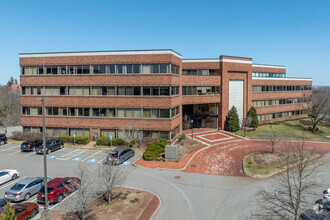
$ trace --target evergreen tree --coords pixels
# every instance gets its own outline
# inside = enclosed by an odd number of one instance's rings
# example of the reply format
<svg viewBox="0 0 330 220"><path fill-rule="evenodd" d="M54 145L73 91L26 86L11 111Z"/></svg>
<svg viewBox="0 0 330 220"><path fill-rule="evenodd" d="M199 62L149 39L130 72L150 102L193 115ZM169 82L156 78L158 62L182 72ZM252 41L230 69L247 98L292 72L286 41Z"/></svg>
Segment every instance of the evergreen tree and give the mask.
<svg viewBox="0 0 330 220"><path fill-rule="evenodd" d="M248 126L255 128L259 127L258 126L259 121L258 119L256 110L254 106L251 106L251 107L248 112L247 115L247 117L250 117L251 119L250 125Z"/></svg>
<svg viewBox="0 0 330 220"><path fill-rule="evenodd" d="M0 216L0 220L14 220L15 218L15 212L13 208L11 207L9 202L8 201L4 208L4 210L1 214Z"/></svg>
<svg viewBox="0 0 330 220"><path fill-rule="evenodd" d="M15 83L15 79L13 77L12 75L7 83L7 86L10 86Z"/></svg>
<svg viewBox="0 0 330 220"><path fill-rule="evenodd" d="M232 106L232 107L228 113L227 117L226 118L225 125L225 129L226 131L230 131L234 132L239 130L240 127L239 122L239 118L237 112L237 110L235 106Z"/></svg>

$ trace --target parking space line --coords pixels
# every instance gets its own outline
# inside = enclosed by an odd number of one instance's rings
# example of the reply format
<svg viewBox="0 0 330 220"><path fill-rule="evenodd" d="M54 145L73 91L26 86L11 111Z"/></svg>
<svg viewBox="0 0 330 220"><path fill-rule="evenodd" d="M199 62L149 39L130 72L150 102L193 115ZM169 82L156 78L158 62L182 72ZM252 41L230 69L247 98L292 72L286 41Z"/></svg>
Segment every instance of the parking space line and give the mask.
<svg viewBox="0 0 330 220"><path fill-rule="evenodd" d="M78 191L76 191L72 193L68 196L63 199L61 203L56 203L56 204L51 207L49 207L49 209L53 209L59 205L60 204L62 204L62 202L66 200L71 197L71 196L77 192Z"/></svg>
<svg viewBox="0 0 330 220"><path fill-rule="evenodd" d="M66 158L68 159L61 159L64 160L68 160L73 158L77 158L77 156L87 151L88 150L84 150L82 151L77 153L73 155L71 155L68 157ZM82 159L82 158L81 157L81 159Z"/></svg>
<svg viewBox="0 0 330 220"><path fill-rule="evenodd" d="M27 177L25 176L21 179L17 178L17 179L13 181L9 181L8 184L5 185L1 187L0 188L1 189L5 188L13 183L15 183Z"/></svg>
<svg viewBox="0 0 330 220"><path fill-rule="evenodd" d="M21 151L17 151L17 152L10 153L9 156L19 153L21 153Z"/></svg>
<svg viewBox="0 0 330 220"><path fill-rule="evenodd" d="M0 152L8 150L15 148L18 148L16 147L20 148L20 146L14 146L14 147L3 149L0 150Z"/></svg>
<svg viewBox="0 0 330 220"><path fill-rule="evenodd" d="M24 155L24 157L31 156L29 155L35 154L36 154L36 153L32 151L33 152L25 153L28 155Z"/></svg>
<svg viewBox="0 0 330 220"><path fill-rule="evenodd" d="M82 160L83 161L84 161L92 157L93 156L94 156L99 153L103 151L104 150L101 150L89 156Z"/></svg>
<svg viewBox="0 0 330 220"><path fill-rule="evenodd" d="M70 154L75 154L75 152L77 152L81 149L76 149L74 150L69 152L55 159L63 160L67 160L73 156ZM65 158L67 157L68 154L69 156L69 158ZM64 158L66 159L63 159Z"/></svg>
<svg viewBox="0 0 330 220"><path fill-rule="evenodd" d="M101 160L96 163L100 163L105 159L101 159Z"/></svg>

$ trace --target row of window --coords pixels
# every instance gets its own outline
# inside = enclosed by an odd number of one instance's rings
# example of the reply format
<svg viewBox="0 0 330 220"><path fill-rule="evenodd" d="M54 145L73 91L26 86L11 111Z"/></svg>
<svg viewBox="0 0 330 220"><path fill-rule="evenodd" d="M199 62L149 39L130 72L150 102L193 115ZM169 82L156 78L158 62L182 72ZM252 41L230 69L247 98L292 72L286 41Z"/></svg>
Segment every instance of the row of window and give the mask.
<svg viewBox="0 0 330 220"><path fill-rule="evenodd" d="M259 122L260 121L262 121L275 119L289 117L303 115L307 114L307 110L298 110L294 111L282 112L268 114L258 115Z"/></svg>
<svg viewBox="0 0 330 220"><path fill-rule="evenodd" d="M196 75L211 76L215 76L215 75L219 76L220 74L219 70L209 69L183 69L182 71L182 75Z"/></svg>
<svg viewBox="0 0 330 220"><path fill-rule="evenodd" d="M255 107L273 106L280 105L290 104L294 104L310 102L311 100L311 98L310 97L306 98L302 97L300 98L295 98L283 99L265 100L258 100L252 101L252 105Z"/></svg>
<svg viewBox="0 0 330 220"><path fill-rule="evenodd" d="M252 92L256 93L261 92L271 92L288 91L298 91L311 90L311 86L253 86L252 88Z"/></svg>
<svg viewBox="0 0 330 220"><path fill-rule="evenodd" d="M220 86L183 86L182 89L182 95L213 95L220 94Z"/></svg>
<svg viewBox="0 0 330 220"><path fill-rule="evenodd" d="M171 74L169 73L176 74L180 74L180 67L176 65L170 64L114 64L110 65L87 65L55 66L47 66L25 67L21 67L21 75L52 75L81 74Z"/></svg>
<svg viewBox="0 0 330 220"><path fill-rule="evenodd" d="M271 77L282 78L286 77L286 74L284 73L272 73L256 72L252 72L252 77Z"/></svg>
<svg viewBox="0 0 330 220"><path fill-rule="evenodd" d="M120 96L124 95L129 96L173 96L179 94L179 87L135 87L128 86L124 87L22 87L22 95L45 95L49 96L68 95L84 96L95 95L105 95Z"/></svg>
<svg viewBox="0 0 330 220"><path fill-rule="evenodd" d="M47 127L46 129L46 133L50 136L56 137L61 136L74 136L74 134L77 136L85 136L89 137L90 135L90 129L88 128L51 128ZM140 131L140 135L139 133L136 138L138 139L139 137L157 139L163 138L167 140L171 140L177 136L180 132L180 128L179 126L177 127L171 131L154 131L146 130ZM108 137L112 136L114 138L123 138L124 135L122 130L108 129L100 129L100 135ZM23 127L23 131L26 132L33 132L35 133L42 132L42 127Z"/></svg>
<svg viewBox="0 0 330 220"><path fill-rule="evenodd" d="M46 107L46 116L70 116L93 117L106 117L129 118L172 118L180 114L179 106L176 107L171 109L143 109L121 108L88 108L66 107ZM22 114L25 115L39 116L42 115L42 107L22 107Z"/></svg>

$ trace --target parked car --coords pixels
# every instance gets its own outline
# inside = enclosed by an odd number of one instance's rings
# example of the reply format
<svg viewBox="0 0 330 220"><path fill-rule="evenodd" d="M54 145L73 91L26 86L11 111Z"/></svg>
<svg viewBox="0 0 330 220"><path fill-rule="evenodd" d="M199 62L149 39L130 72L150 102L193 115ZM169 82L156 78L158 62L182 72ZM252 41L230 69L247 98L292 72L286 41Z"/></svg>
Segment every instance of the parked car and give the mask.
<svg viewBox="0 0 330 220"><path fill-rule="evenodd" d="M5 134L1 133L0 134L0 146L6 144L7 142L7 138Z"/></svg>
<svg viewBox="0 0 330 220"><path fill-rule="evenodd" d="M2 169L4 170L0 170L0 184L2 184L11 180L15 180L18 176L19 178L19 172L17 170L11 169Z"/></svg>
<svg viewBox="0 0 330 220"><path fill-rule="evenodd" d="M43 142L42 140L35 140L33 141L24 141L21 145L21 151L35 151L36 148L42 146Z"/></svg>
<svg viewBox="0 0 330 220"><path fill-rule="evenodd" d="M59 139L56 139L52 140L46 141L46 153L49 154L54 151L60 149L62 149L64 146L63 141ZM36 153L39 154L43 154L43 147L42 145L36 148Z"/></svg>
<svg viewBox="0 0 330 220"><path fill-rule="evenodd" d="M134 150L129 148L116 148L116 149L112 151L107 151L108 155L106 159L106 162L110 164L121 164L127 160L135 155Z"/></svg>
<svg viewBox="0 0 330 220"><path fill-rule="evenodd" d="M329 198L330 200L330 188L328 189L323 191L323 198Z"/></svg>
<svg viewBox="0 0 330 220"><path fill-rule="evenodd" d="M303 220L325 220L330 219L330 213L324 212L317 212L311 209L309 209L304 212L304 213L300 215L300 219Z"/></svg>
<svg viewBox="0 0 330 220"><path fill-rule="evenodd" d="M6 205L7 201L4 199L0 199L0 208Z"/></svg>
<svg viewBox="0 0 330 220"><path fill-rule="evenodd" d="M37 177L33 178L26 178L22 180L21 180L11 187L9 190L5 191L5 198L6 200L15 201L20 201L27 200L33 195L38 193L41 188L44 184L44 180L43 177ZM47 182L51 180L49 177Z"/></svg>
<svg viewBox="0 0 330 220"><path fill-rule="evenodd" d="M58 203L62 201L67 195L75 191L78 187L80 183L80 179L79 178L71 177L66 177L64 178L56 178L48 182L47 187L48 201L52 203L58 202L56 203ZM40 203L44 203L45 191L44 187L43 186L38 193L37 198L37 202Z"/></svg>
<svg viewBox="0 0 330 220"><path fill-rule="evenodd" d="M14 217L15 215L15 220L26 220L35 217L39 212L39 208L37 204L35 203L22 203L20 204L16 204L12 206L11 206L14 210L15 212ZM0 214L3 212L4 208L5 207L1 208L0 209Z"/></svg>
<svg viewBox="0 0 330 220"><path fill-rule="evenodd" d="M322 209L325 211L330 212L330 199L326 198L322 198L324 199L320 199L316 201L315 202L315 207L319 207L317 208Z"/></svg>

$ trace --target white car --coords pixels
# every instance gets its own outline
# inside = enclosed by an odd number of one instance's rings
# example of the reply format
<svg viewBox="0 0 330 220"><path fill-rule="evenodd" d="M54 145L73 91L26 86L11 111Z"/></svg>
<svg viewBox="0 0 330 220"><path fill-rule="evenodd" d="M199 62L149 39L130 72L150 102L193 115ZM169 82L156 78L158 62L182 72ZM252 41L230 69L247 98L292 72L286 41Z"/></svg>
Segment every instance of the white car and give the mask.
<svg viewBox="0 0 330 220"><path fill-rule="evenodd" d="M11 169L3 169L5 170L0 170L0 184L2 184L11 180L13 180L19 177L19 172L17 170Z"/></svg>
<svg viewBox="0 0 330 220"><path fill-rule="evenodd" d="M325 198L330 199L330 188L324 191L323 192L323 198Z"/></svg>

